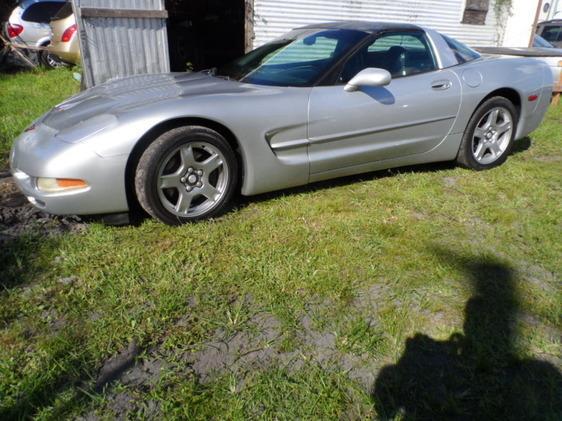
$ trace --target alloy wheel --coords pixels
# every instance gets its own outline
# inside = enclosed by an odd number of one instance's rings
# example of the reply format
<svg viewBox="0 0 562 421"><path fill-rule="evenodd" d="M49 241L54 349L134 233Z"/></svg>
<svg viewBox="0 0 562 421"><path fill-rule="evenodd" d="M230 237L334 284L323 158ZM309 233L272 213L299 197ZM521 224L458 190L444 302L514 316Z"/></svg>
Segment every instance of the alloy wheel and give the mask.
<svg viewBox="0 0 562 421"><path fill-rule="evenodd" d="M495 107L483 116L477 125L473 135L472 144L472 153L477 162L484 165L490 164L496 161L504 154L508 147L512 137L513 131L513 118L511 112L507 109L503 107Z"/></svg>
<svg viewBox="0 0 562 421"><path fill-rule="evenodd" d="M224 155L217 147L206 142L191 142L179 146L166 156L159 168L158 183L158 195L163 206L170 212L179 217L196 217L211 211L221 200L226 193L229 182L230 172Z"/></svg>

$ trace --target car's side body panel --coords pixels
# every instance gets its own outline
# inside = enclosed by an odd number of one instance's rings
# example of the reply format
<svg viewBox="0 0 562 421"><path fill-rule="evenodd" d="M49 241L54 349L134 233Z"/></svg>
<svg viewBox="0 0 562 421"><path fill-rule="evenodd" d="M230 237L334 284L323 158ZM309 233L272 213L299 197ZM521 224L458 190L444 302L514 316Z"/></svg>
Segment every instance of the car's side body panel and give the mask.
<svg viewBox="0 0 562 421"><path fill-rule="evenodd" d="M345 92L342 86L314 87L310 98L309 153L311 164L311 174L315 174L394 158L425 153L435 148L448 135L457 117L461 99L460 81L455 73L448 70L439 70L433 72L395 79L387 87L363 88L356 92Z"/></svg>

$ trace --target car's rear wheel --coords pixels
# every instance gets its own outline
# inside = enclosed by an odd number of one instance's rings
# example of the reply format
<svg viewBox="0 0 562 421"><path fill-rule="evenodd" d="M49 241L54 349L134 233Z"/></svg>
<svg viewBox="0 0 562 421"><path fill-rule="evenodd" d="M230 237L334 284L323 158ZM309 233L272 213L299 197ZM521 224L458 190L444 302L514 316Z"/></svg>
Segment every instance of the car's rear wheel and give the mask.
<svg viewBox="0 0 562 421"><path fill-rule="evenodd" d="M215 131L202 126L187 126L174 129L162 135L149 145L139 160L135 175L135 189L140 205L152 216L167 224L174 225L218 216L226 211L236 188L238 177L238 163L234 152L224 137Z"/></svg>
<svg viewBox="0 0 562 421"><path fill-rule="evenodd" d="M39 56L39 63L48 68L54 68L67 67L68 65L57 56L47 51L41 51L40 55Z"/></svg>
<svg viewBox="0 0 562 421"><path fill-rule="evenodd" d="M505 162L512 148L516 132L518 113L512 102L503 97L493 97L482 104L476 111L469 122L462 141L457 160L460 165L477 170L483 170L499 166Z"/></svg>

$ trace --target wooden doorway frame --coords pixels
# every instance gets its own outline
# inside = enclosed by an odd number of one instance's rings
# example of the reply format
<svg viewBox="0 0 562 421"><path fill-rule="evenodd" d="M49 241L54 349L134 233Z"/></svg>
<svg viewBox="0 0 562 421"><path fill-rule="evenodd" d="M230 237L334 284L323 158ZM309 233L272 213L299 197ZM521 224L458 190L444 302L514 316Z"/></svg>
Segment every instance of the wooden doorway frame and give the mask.
<svg viewBox="0 0 562 421"><path fill-rule="evenodd" d="M254 29L254 0L245 0L245 22L244 26L245 34L245 45L244 43L246 53L253 49L254 40L255 36Z"/></svg>

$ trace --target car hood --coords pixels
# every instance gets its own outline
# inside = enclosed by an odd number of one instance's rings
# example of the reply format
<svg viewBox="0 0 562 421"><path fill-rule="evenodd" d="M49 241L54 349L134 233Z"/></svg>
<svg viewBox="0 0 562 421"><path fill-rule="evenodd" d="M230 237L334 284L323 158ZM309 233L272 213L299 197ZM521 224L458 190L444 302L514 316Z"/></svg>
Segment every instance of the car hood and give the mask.
<svg viewBox="0 0 562 421"><path fill-rule="evenodd" d="M140 75L111 81L85 91L73 97L58 105L42 118L41 123L57 131L61 131L78 125L85 124L90 120L117 114L141 107L147 107L159 102L175 98L232 93L241 93L252 89L249 85L245 85L235 81L231 81L215 77L202 73L168 73L170 74L147 75Z"/></svg>

